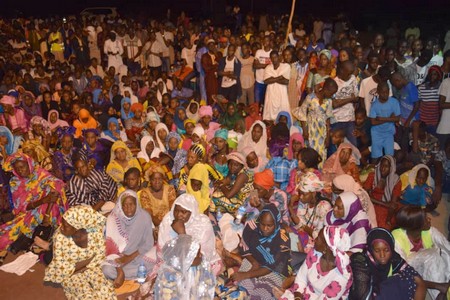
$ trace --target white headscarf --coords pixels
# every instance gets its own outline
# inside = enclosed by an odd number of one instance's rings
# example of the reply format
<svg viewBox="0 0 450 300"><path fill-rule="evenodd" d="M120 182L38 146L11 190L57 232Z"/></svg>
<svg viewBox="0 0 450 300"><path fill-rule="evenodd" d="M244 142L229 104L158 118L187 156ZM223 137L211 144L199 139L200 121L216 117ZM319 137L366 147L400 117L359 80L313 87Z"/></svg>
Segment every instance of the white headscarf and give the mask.
<svg viewBox="0 0 450 300"><path fill-rule="evenodd" d="M215 243L215 237L211 222L207 216L198 212L198 203L194 196L189 194L181 194L175 201L169 213L165 215L159 227L158 242L158 247L162 249L166 243L177 236L177 234L172 228L172 224L175 219L174 214L174 209L177 204L192 213L189 219L185 224L186 234L191 235L201 246L201 252L203 256L209 263L213 263L221 259L216 252Z"/></svg>
<svg viewBox="0 0 450 300"><path fill-rule="evenodd" d="M166 125L167 124L162 123L158 123L156 127L155 128L155 133L158 145L157 145L159 149L163 152L166 152L165 141L161 141L160 137L159 139L158 131L162 129L162 130L166 131L167 134L169 134L169 131Z"/></svg>
<svg viewBox="0 0 450 300"><path fill-rule="evenodd" d="M267 155L267 136L266 125L261 121L255 121L257 122L253 123L249 130L250 131L245 132L245 133L239 142L237 150L242 153L242 149L246 148L247 147L251 147L255 152L258 157L266 157ZM260 139L257 143L254 142L252 138L252 132L255 125L259 124L262 128L262 135Z"/></svg>
<svg viewBox="0 0 450 300"><path fill-rule="evenodd" d="M149 162L151 158L159 157L159 155L161 152L162 151L158 148L157 147L152 137L150 136L144 136L141 140L141 151L137 154L137 158L142 158L147 162ZM149 157L146 151L146 147L149 142L153 142L155 145L153 152L151 153L151 157Z"/></svg>
<svg viewBox="0 0 450 300"><path fill-rule="evenodd" d="M194 100L191 100L189 104L186 109L186 114L189 120L190 119L195 120L197 123L200 118L199 115L199 110L200 106L199 103ZM191 105L196 105L197 107L197 111L195 113L191 113L190 110Z"/></svg>

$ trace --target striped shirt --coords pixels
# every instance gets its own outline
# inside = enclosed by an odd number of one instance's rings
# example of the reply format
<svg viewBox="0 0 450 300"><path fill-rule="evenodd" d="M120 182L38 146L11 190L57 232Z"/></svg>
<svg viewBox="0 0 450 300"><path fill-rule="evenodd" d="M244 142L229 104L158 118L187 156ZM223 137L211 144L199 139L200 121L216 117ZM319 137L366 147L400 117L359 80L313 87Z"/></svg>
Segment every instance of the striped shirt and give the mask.
<svg viewBox="0 0 450 300"><path fill-rule="evenodd" d="M423 83L418 87L419 93L419 98L421 102L419 111L420 113L420 120L428 125L437 126L439 119L440 115L439 104L439 93L438 95L439 88L430 87L428 83Z"/></svg>
<svg viewBox="0 0 450 300"><path fill-rule="evenodd" d="M91 170L87 178L83 178L78 175L73 176L68 183L66 187L66 196L70 207L80 205L94 205L100 201L111 201L115 202L117 191L117 183L108 175L104 171L99 171L95 170Z"/></svg>

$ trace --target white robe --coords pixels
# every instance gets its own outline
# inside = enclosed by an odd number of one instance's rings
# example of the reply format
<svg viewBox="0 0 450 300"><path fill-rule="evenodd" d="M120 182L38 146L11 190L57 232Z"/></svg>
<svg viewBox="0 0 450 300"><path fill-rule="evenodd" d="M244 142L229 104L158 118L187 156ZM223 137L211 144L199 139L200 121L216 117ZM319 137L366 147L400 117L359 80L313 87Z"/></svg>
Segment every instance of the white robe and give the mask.
<svg viewBox="0 0 450 300"><path fill-rule="evenodd" d="M268 84L267 87L265 97L265 102L263 116L263 120L275 120L279 113L283 111L290 113L290 109L288 93L288 86L278 83ZM285 63L281 63L279 67L275 70L272 64L267 66L264 71L264 80L267 80L268 78L282 76L289 80L290 76L291 69L290 65Z"/></svg>
<svg viewBox="0 0 450 300"><path fill-rule="evenodd" d="M119 69L123 64L122 55L124 52L122 45L117 39L113 42L113 41L109 39L105 41L104 48L104 52L108 57L108 70L111 66L115 67L116 73L117 74L119 73ZM108 54L108 52L111 52L115 54Z"/></svg>

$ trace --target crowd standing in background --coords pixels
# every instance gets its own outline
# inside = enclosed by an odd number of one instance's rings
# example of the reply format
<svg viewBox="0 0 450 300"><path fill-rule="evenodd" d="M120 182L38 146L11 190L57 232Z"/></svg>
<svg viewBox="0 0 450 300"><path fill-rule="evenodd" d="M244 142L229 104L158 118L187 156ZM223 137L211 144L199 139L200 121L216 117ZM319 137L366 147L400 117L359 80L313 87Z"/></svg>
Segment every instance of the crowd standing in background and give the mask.
<svg viewBox="0 0 450 300"><path fill-rule="evenodd" d="M363 45L358 33L342 15L333 22L317 18L310 22L294 21L292 33L286 34L287 18L246 16L235 7L236 28L217 26L210 20L192 20L184 12L176 19L151 19L144 23L126 18L0 19L0 210L0 254L2 263L7 254L33 250L47 266L43 280L60 284L68 299L115 299L120 290L138 277L142 284L134 288L132 299L425 299L427 292L432 299L450 299L450 237L431 226L429 217L450 189L450 32L444 42L434 37L421 35L420 28L411 26L402 33L397 27L374 35L371 42Z"/></svg>

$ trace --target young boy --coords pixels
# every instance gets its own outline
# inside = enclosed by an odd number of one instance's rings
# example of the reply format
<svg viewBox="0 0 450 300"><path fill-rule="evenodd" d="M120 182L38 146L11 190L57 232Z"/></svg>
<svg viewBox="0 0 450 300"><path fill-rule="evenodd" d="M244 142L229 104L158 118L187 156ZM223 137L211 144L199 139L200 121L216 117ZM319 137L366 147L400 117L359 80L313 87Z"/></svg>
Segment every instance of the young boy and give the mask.
<svg viewBox="0 0 450 300"><path fill-rule="evenodd" d="M368 117L365 109L361 107L355 113L355 129L353 133L357 140L357 145L356 145L360 152L362 156L361 163L365 163L369 162L370 152L369 148L371 145L371 123Z"/></svg>
<svg viewBox="0 0 450 300"><path fill-rule="evenodd" d="M327 157L329 157L336 152L340 144L344 142L345 140L346 134L344 129L333 129L335 130L331 130L330 134L331 138L330 141L330 145L327 150Z"/></svg>
<svg viewBox="0 0 450 300"><path fill-rule="evenodd" d="M372 143L371 155L373 164L374 163L383 156L383 149L384 151L384 155L394 155L394 145L395 123L400 121L400 106L397 100L389 96L389 87L387 83L380 83L377 88L378 97L372 104L369 115L372 125L371 131Z"/></svg>

